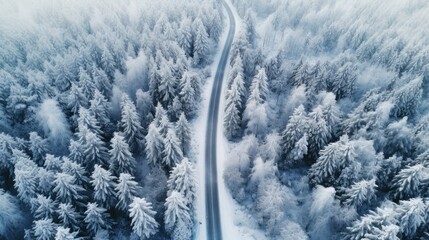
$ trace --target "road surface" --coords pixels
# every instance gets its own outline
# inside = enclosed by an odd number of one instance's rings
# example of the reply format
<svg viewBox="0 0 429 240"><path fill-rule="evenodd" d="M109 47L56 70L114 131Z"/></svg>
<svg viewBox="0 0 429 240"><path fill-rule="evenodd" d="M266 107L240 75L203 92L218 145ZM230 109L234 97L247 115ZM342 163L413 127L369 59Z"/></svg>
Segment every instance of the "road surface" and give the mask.
<svg viewBox="0 0 429 240"><path fill-rule="evenodd" d="M220 99L222 88L222 84L225 70L235 31L235 20L230 8L224 1L222 1L227 13L230 24L227 38L216 72L212 91L209 104L208 123L207 121L205 156L205 188L206 200L207 240L222 240L222 233L219 206L218 181L216 147Z"/></svg>

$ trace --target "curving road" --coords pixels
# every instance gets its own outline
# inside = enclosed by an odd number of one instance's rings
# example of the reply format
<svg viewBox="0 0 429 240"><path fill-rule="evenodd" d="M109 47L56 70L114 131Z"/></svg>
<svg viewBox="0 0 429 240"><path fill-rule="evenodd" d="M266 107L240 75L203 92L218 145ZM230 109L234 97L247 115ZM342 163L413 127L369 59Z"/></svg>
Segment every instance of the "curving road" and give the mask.
<svg viewBox="0 0 429 240"><path fill-rule="evenodd" d="M217 162L216 151L217 131L219 112L220 99L224 74L235 31L235 19L229 6L223 1L222 1L228 15L230 26L225 44L216 72L209 104L209 110L206 134L205 161L205 183L207 230L207 240L222 240L222 233L220 215L219 204Z"/></svg>

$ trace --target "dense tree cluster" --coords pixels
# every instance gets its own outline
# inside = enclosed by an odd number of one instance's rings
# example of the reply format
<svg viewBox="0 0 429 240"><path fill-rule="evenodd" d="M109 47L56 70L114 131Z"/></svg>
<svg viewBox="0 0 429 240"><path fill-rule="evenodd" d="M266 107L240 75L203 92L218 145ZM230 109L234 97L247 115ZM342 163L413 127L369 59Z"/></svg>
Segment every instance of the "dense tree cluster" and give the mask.
<svg viewBox="0 0 429 240"><path fill-rule="evenodd" d="M429 236L428 221L428 194L429 172L427 98L428 65L427 44L429 40L422 31L409 28L412 26L429 26L417 12L429 10L429 5L421 0L410 5L405 15L387 20L385 16L398 16L399 8L383 9L387 1L343 3L326 0L316 4L303 1L281 1L233 0L234 4L243 21L234 42L231 52L230 70L227 74L224 126L225 136L231 141L224 176L227 186L235 199L253 215L263 231L273 239L425 239ZM387 4L402 4L396 1ZM266 19L262 25L259 19Z"/></svg>
<svg viewBox="0 0 429 240"><path fill-rule="evenodd" d="M129 239L151 239L155 238L192 239L194 231L194 205L197 186L191 144L192 133L189 121L198 114L203 78L207 77L205 68L212 62L212 56L223 30L223 7L216 1L178 1L166 0L161 2L146 1L112 2L99 1L70 3L42 1L39 6L21 1L6 4L5 8L17 13L11 16L2 14L1 21L12 24L0 27L0 38L2 45L0 52L0 203L0 238L9 239ZM16 19L18 9L28 10L28 17ZM158 182L153 185L146 181Z"/></svg>

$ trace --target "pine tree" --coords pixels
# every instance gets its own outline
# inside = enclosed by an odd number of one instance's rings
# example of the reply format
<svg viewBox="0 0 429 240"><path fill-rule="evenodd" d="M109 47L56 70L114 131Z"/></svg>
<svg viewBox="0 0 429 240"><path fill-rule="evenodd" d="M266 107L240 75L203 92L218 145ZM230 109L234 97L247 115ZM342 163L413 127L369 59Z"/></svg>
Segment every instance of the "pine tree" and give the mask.
<svg viewBox="0 0 429 240"><path fill-rule="evenodd" d="M162 102L165 107L171 105L174 98L176 94L176 92L178 81L173 75L172 70L170 64L167 60L163 59L161 63L160 67L157 71L160 77L159 85L157 90L160 98L155 100Z"/></svg>
<svg viewBox="0 0 429 240"><path fill-rule="evenodd" d="M84 94L82 92L81 88L76 85L77 84L72 83L71 88L67 97L67 105L68 107L74 115L77 115L80 108L83 107L87 107L88 105L88 100Z"/></svg>
<svg viewBox="0 0 429 240"><path fill-rule="evenodd" d="M53 181L54 183L55 178L55 174L53 171L49 171L44 168L39 168L38 172L37 173L38 185L37 189L41 192L39 193L50 194L51 194L54 186Z"/></svg>
<svg viewBox="0 0 429 240"><path fill-rule="evenodd" d="M48 154L47 154L45 158L44 167L46 170L51 171L55 173L59 172L61 169L62 164L63 166L63 161L59 158L61 157L55 157L54 155Z"/></svg>
<svg viewBox="0 0 429 240"><path fill-rule="evenodd" d="M182 112L176 124L175 131L176 129L176 134L179 140L182 147L182 151L184 155L188 155L187 154L190 149L191 139L191 131L189 123L186 118L184 112Z"/></svg>
<svg viewBox="0 0 429 240"><path fill-rule="evenodd" d="M87 228L94 236L98 231L106 229L107 230L111 228L110 220L110 216L106 209L102 208L103 207L98 207L97 203L88 203L87 205L87 209L85 212L85 216L84 221L87 225Z"/></svg>
<svg viewBox="0 0 429 240"><path fill-rule="evenodd" d="M59 221L64 227L73 229L74 230L79 230L79 224L82 217L75 209L71 204L67 203L60 203L56 212L57 212Z"/></svg>
<svg viewBox="0 0 429 240"><path fill-rule="evenodd" d="M84 148L81 142L79 141L75 141L72 139L70 140L69 149L69 153L70 151L69 158L73 161L79 163L84 163Z"/></svg>
<svg viewBox="0 0 429 240"><path fill-rule="evenodd" d="M241 126L241 119L239 114L240 114L236 104L232 102L228 102L225 110L224 123L224 130L225 136L229 139L231 139L237 136L238 136L239 133L241 129L240 124ZM229 100L228 98L227 101Z"/></svg>
<svg viewBox="0 0 429 240"><path fill-rule="evenodd" d="M75 240L79 239L77 237L78 232L70 232L70 228L66 228L59 226L61 227L57 227L56 231L55 240Z"/></svg>
<svg viewBox="0 0 429 240"><path fill-rule="evenodd" d="M196 110L196 95L195 90L192 85L192 74L189 72L185 72L185 73L180 81L180 82L179 86L180 90L179 94L181 103L182 103L182 107L183 111L187 113L188 116L192 116L193 114Z"/></svg>
<svg viewBox="0 0 429 240"><path fill-rule="evenodd" d="M94 200L99 204L104 207L108 208L113 207L116 200L115 191L114 193L115 184L114 182L116 178L107 170L103 169L100 165L95 165L94 170L91 176L91 180L90 182L94 189Z"/></svg>
<svg viewBox="0 0 429 240"><path fill-rule="evenodd" d="M188 207L186 205L186 201L182 194L177 191L173 190L167 198L165 203L166 211L164 216L165 226L165 227L168 232L172 232L173 230L179 223L184 222L191 221L190 211Z"/></svg>
<svg viewBox="0 0 429 240"><path fill-rule="evenodd" d="M104 145L104 142L94 133L90 131L89 131L85 134L84 139L85 143L83 146L83 153L85 157L85 165L86 163L88 169L92 169L92 167L96 164L100 164L104 166L107 166L108 154L107 149Z"/></svg>
<svg viewBox="0 0 429 240"><path fill-rule="evenodd" d="M57 224L53 223L52 219L40 219L42 220L38 220L34 221L33 231L36 240L50 240L54 239L55 235L56 225Z"/></svg>
<svg viewBox="0 0 429 240"><path fill-rule="evenodd" d="M164 148L164 140L159 130L156 126L154 122L152 122L149 126L147 136L146 134L145 141L145 145L146 143L145 149L146 155L149 163L156 164L160 163L162 161Z"/></svg>
<svg viewBox="0 0 429 240"><path fill-rule="evenodd" d="M87 176L87 172L84 167L83 167L79 164L65 157L63 157L63 163L61 167L62 172L70 175L74 177L75 179L76 184L83 186L89 183L89 179Z"/></svg>
<svg viewBox="0 0 429 240"><path fill-rule="evenodd" d="M152 204L146 201L145 198L141 198L135 197L129 207L130 216L132 220L131 225L132 223L133 232L137 234L141 239L149 239L153 234L157 233L159 225L154 218L156 212L152 208Z"/></svg>
<svg viewBox="0 0 429 240"><path fill-rule="evenodd" d="M91 113L88 109L81 107L79 110L79 116L77 120L79 127L80 128L85 127L92 132L100 136L102 132L101 133L100 125L98 121L95 117L95 116L91 114Z"/></svg>
<svg viewBox="0 0 429 240"><path fill-rule="evenodd" d="M132 102L127 95L124 95L122 99L121 106L121 114L122 112L121 120L121 124L123 131L125 139L130 146L131 150L135 150L139 149L140 143L143 139L142 128L140 121L140 117L137 112L135 105Z"/></svg>
<svg viewBox="0 0 429 240"><path fill-rule="evenodd" d="M37 207L36 209L35 207L34 215L35 219L45 219L50 218L52 219L55 212L56 204L51 198L52 197L46 197L40 194L39 193L37 197L35 200L35 204Z"/></svg>
<svg viewBox="0 0 429 240"><path fill-rule="evenodd" d="M209 42L208 35L205 28L203 24L199 18L198 18L194 21L193 26L194 33L195 39L194 44L193 61L194 65L198 66L199 65L206 61L207 58L209 53Z"/></svg>
<svg viewBox="0 0 429 240"><path fill-rule="evenodd" d="M360 208L363 204L371 202L375 197L375 194L377 186L374 178L371 180L363 180L355 183L345 190L344 199L345 197L345 203L349 205L355 206L356 208Z"/></svg>
<svg viewBox="0 0 429 240"><path fill-rule="evenodd" d="M141 189L136 181L134 181L134 177L127 173L121 173L119 177L118 183L115 188L116 192L117 192L116 197L117 195L118 202L116 205L117 208L121 210L127 211L129 206L134 198L138 195L141 190Z"/></svg>
<svg viewBox="0 0 429 240"><path fill-rule="evenodd" d="M135 170L136 164L135 160L131 153L128 145L125 141L124 137L119 133L115 132L113 137L111 140L111 149L109 150L110 158L110 171L116 175L118 175L121 173L127 173L134 174Z"/></svg>
<svg viewBox="0 0 429 240"><path fill-rule="evenodd" d="M85 191L82 187L76 184L75 181L76 181L74 177L66 173L57 173L55 178L54 183L55 186L53 190L56 195L56 200L57 200L61 203L65 203L74 204L81 203L79 202L84 199L83 194Z"/></svg>
<svg viewBox="0 0 429 240"><path fill-rule="evenodd" d="M399 224L401 234L403 238L414 239L415 236L418 230L422 225L426 224L427 214L427 207L421 198L414 198L407 201L401 201L397 211L399 215L398 219L399 221L398 226Z"/></svg>
<svg viewBox="0 0 429 240"><path fill-rule="evenodd" d="M357 77L355 71L356 71L356 67L351 63L347 63L341 67L339 69L334 77L332 85L332 89L328 89L331 90L336 95L337 99L343 98L351 95L353 92L355 88L355 82Z"/></svg>
<svg viewBox="0 0 429 240"><path fill-rule="evenodd" d="M304 134L295 144L294 148L290 151L287 157L287 160L293 162L298 162L304 159L304 157L308 152L308 147L307 134Z"/></svg>
<svg viewBox="0 0 429 240"><path fill-rule="evenodd" d="M24 203L28 204L30 203L30 199L35 197L36 196L37 188L37 176L34 171L32 171L28 169L20 169L15 167L14 176L15 174L14 185L17 190L18 194L18 198L24 202Z"/></svg>
<svg viewBox="0 0 429 240"><path fill-rule="evenodd" d="M183 156L179 139L177 137L174 129L169 129L164 140L163 162L166 166L171 167L175 166L178 163L182 160Z"/></svg>
<svg viewBox="0 0 429 240"><path fill-rule="evenodd" d="M426 175L429 169L420 164L416 164L418 165L410 166L406 167L399 172L393 179L393 187L395 190L395 196L399 199L406 199L415 197L419 196L420 190L420 186L425 178L425 173Z"/></svg>
<svg viewBox="0 0 429 240"><path fill-rule="evenodd" d="M110 51L107 47L103 47L102 49L101 60L101 66L105 73L108 75L109 79L113 79L114 75L115 68L115 64L114 59Z"/></svg>
<svg viewBox="0 0 429 240"><path fill-rule="evenodd" d="M79 87L81 88L82 92L85 96L88 99L92 99L94 93L95 87L94 81L92 80L90 76L83 67L80 67L79 70Z"/></svg>
<svg viewBox="0 0 429 240"><path fill-rule="evenodd" d="M308 135L308 154L312 159L316 159L319 155L319 151L325 146L328 141L329 134L329 130L327 126L326 122L323 117L323 111L321 107L317 107L309 114L309 118L307 135Z"/></svg>
<svg viewBox="0 0 429 240"><path fill-rule="evenodd" d="M282 134L283 144L283 152L287 155L293 150L296 144L304 135L306 131L306 128L308 120L305 110L303 105L301 105L295 109L293 113L290 117L285 129Z"/></svg>
<svg viewBox="0 0 429 240"><path fill-rule="evenodd" d="M111 80L110 82L109 78L104 70L100 69L94 64L92 67L92 77L94 80L96 88L96 90L95 92L99 91L100 92L105 96L107 97L111 95L112 87ZM95 95L94 93L94 97L95 99Z"/></svg>
<svg viewBox="0 0 429 240"><path fill-rule="evenodd" d="M259 94L258 98L260 98L265 101L267 99L269 91L268 86L268 80L265 69L263 68L261 69L260 69L258 73L254 78L252 81L250 88L250 92L252 93L253 92L257 89Z"/></svg>
<svg viewBox="0 0 429 240"><path fill-rule="evenodd" d="M214 11L211 18L210 33L210 38L212 38L216 43L219 42L219 39L221 35L223 28L223 24L219 11Z"/></svg>
<svg viewBox="0 0 429 240"><path fill-rule="evenodd" d="M239 79L244 79L244 71L243 64L241 56L237 56L237 58L234 63L228 75L227 87L230 88L236 78L239 76L238 80Z"/></svg>
<svg viewBox="0 0 429 240"><path fill-rule="evenodd" d="M93 99L90 100L90 105L89 110L91 114L95 117L100 124L104 128L110 124L109 113L109 107L107 99L104 96L99 90L95 90Z"/></svg>
<svg viewBox="0 0 429 240"><path fill-rule="evenodd" d="M43 165L43 155L44 157L48 149L47 140L42 138L35 132L31 132L29 135L29 141L30 145L29 148L31 152L33 160L40 165Z"/></svg>
<svg viewBox="0 0 429 240"><path fill-rule="evenodd" d="M186 17L184 17L181 22L178 37L178 42L180 46L185 52L188 57L193 55L193 41L192 28L192 24L190 19Z"/></svg>
<svg viewBox="0 0 429 240"><path fill-rule="evenodd" d="M185 200L185 204L191 209L193 208L193 202L195 198L196 194L197 182L196 175L196 171L192 163L185 157L180 163L175 166L171 172L169 179L167 182L167 187L168 185L169 192L176 191L182 194Z"/></svg>

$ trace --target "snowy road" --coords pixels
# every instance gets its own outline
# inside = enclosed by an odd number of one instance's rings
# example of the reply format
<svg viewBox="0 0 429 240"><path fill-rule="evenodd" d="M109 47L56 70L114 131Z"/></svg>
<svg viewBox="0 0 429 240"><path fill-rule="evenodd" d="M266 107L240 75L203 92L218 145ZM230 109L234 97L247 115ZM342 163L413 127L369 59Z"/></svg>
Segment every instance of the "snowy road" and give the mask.
<svg viewBox="0 0 429 240"><path fill-rule="evenodd" d="M222 239L222 233L220 217L218 182L216 147L217 137L217 131L219 112L220 99L224 74L235 31L235 20L230 8L225 2L223 2L229 18L230 26L226 42L217 68L211 95L210 99L205 144L206 144L205 153L206 168L205 169L205 191L206 197L207 239L212 240L218 240Z"/></svg>

